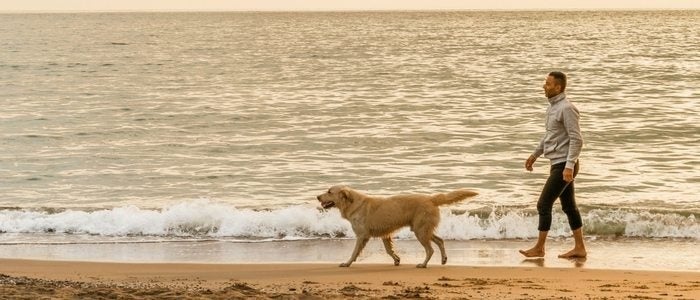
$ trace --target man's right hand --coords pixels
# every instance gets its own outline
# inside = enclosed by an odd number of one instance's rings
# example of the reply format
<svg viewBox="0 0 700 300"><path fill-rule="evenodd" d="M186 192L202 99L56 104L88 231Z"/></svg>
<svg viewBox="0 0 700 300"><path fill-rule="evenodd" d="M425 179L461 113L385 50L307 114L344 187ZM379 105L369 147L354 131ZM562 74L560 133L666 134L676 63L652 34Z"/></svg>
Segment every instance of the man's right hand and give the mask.
<svg viewBox="0 0 700 300"><path fill-rule="evenodd" d="M528 159L526 160L525 165L525 169L528 171L533 171L533 166L534 162L538 159L533 155L530 155Z"/></svg>

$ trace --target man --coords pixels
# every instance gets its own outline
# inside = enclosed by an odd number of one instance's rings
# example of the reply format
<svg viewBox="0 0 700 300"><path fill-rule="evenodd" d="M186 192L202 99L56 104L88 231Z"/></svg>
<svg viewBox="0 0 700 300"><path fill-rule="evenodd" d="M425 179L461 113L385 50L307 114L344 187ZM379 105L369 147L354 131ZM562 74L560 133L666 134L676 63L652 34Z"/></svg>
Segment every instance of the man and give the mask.
<svg viewBox="0 0 700 300"><path fill-rule="evenodd" d="M582 226L582 220L575 201L574 184L574 178L578 172L578 158L582 148L583 141L579 125L579 111L566 97L565 90L567 81L564 72L550 72L547 77L543 89L550 104L546 114L546 133L534 152L525 162L525 168L529 171L533 171L533 165L539 156L543 155L550 160L551 165L549 176L543 188L537 204L539 219L539 235L536 245L530 249L518 251L526 257L543 257L545 253L545 246L546 238L552 222L552 209L554 203L558 197L561 202L562 210L566 213L569 225L573 233L575 244L573 249L558 256L562 258L581 258L587 255L583 239Z"/></svg>

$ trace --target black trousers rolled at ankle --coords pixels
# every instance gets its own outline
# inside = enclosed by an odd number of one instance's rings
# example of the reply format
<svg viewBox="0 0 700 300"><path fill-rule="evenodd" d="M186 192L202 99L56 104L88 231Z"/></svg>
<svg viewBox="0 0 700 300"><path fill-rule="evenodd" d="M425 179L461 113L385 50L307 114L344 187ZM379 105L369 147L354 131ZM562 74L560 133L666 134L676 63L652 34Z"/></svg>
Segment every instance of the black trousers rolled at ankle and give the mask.
<svg viewBox="0 0 700 300"><path fill-rule="evenodd" d="M563 173L566 164L565 162L551 165L550 174L543 188L537 204L537 208L539 216L539 222L538 231L549 231L552 223L552 211L555 200L559 198L561 203L562 209L567 216L571 230L575 230L582 227L582 220L575 201L574 181L567 183L563 178ZM574 169L574 177L578 174L579 168L579 164L577 160Z"/></svg>

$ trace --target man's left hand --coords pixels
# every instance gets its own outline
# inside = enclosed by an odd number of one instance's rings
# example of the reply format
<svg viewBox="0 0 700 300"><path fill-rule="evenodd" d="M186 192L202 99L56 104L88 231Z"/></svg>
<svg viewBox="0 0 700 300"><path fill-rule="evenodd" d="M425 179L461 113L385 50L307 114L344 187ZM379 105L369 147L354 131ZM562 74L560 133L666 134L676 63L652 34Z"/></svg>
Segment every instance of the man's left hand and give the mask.
<svg viewBox="0 0 700 300"><path fill-rule="evenodd" d="M565 168L563 172L563 180L567 182L568 183L572 182L574 179L573 172L574 174L573 169L569 168Z"/></svg>

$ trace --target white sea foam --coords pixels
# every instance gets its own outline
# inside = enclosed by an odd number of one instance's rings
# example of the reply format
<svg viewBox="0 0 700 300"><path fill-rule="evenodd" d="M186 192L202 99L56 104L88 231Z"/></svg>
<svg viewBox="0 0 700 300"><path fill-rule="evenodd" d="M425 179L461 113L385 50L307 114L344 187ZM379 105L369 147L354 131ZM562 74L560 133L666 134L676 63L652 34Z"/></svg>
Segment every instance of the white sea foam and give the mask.
<svg viewBox="0 0 700 300"><path fill-rule="evenodd" d="M347 220L343 220L336 209L322 210L310 205L293 206L271 210L240 209L230 205L203 200L184 202L157 210L151 210L130 206L95 211L67 210L55 213L39 210L0 210L0 232L9 233L36 234L40 233L107 236L116 237L145 236L179 238L253 240L288 240L326 238L351 238L355 236ZM605 236L700 239L700 224L693 214L687 216L672 212L659 212L594 209L583 214L586 235ZM441 209L442 221L436 233L442 237L451 240L532 238L537 236L537 216L515 208L495 210L487 215L472 213L456 213L447 209ZM565 216L555 212L550 236L568 236L570 232ZM395 233L398 239L415 239L408 227Z"/></svg>

